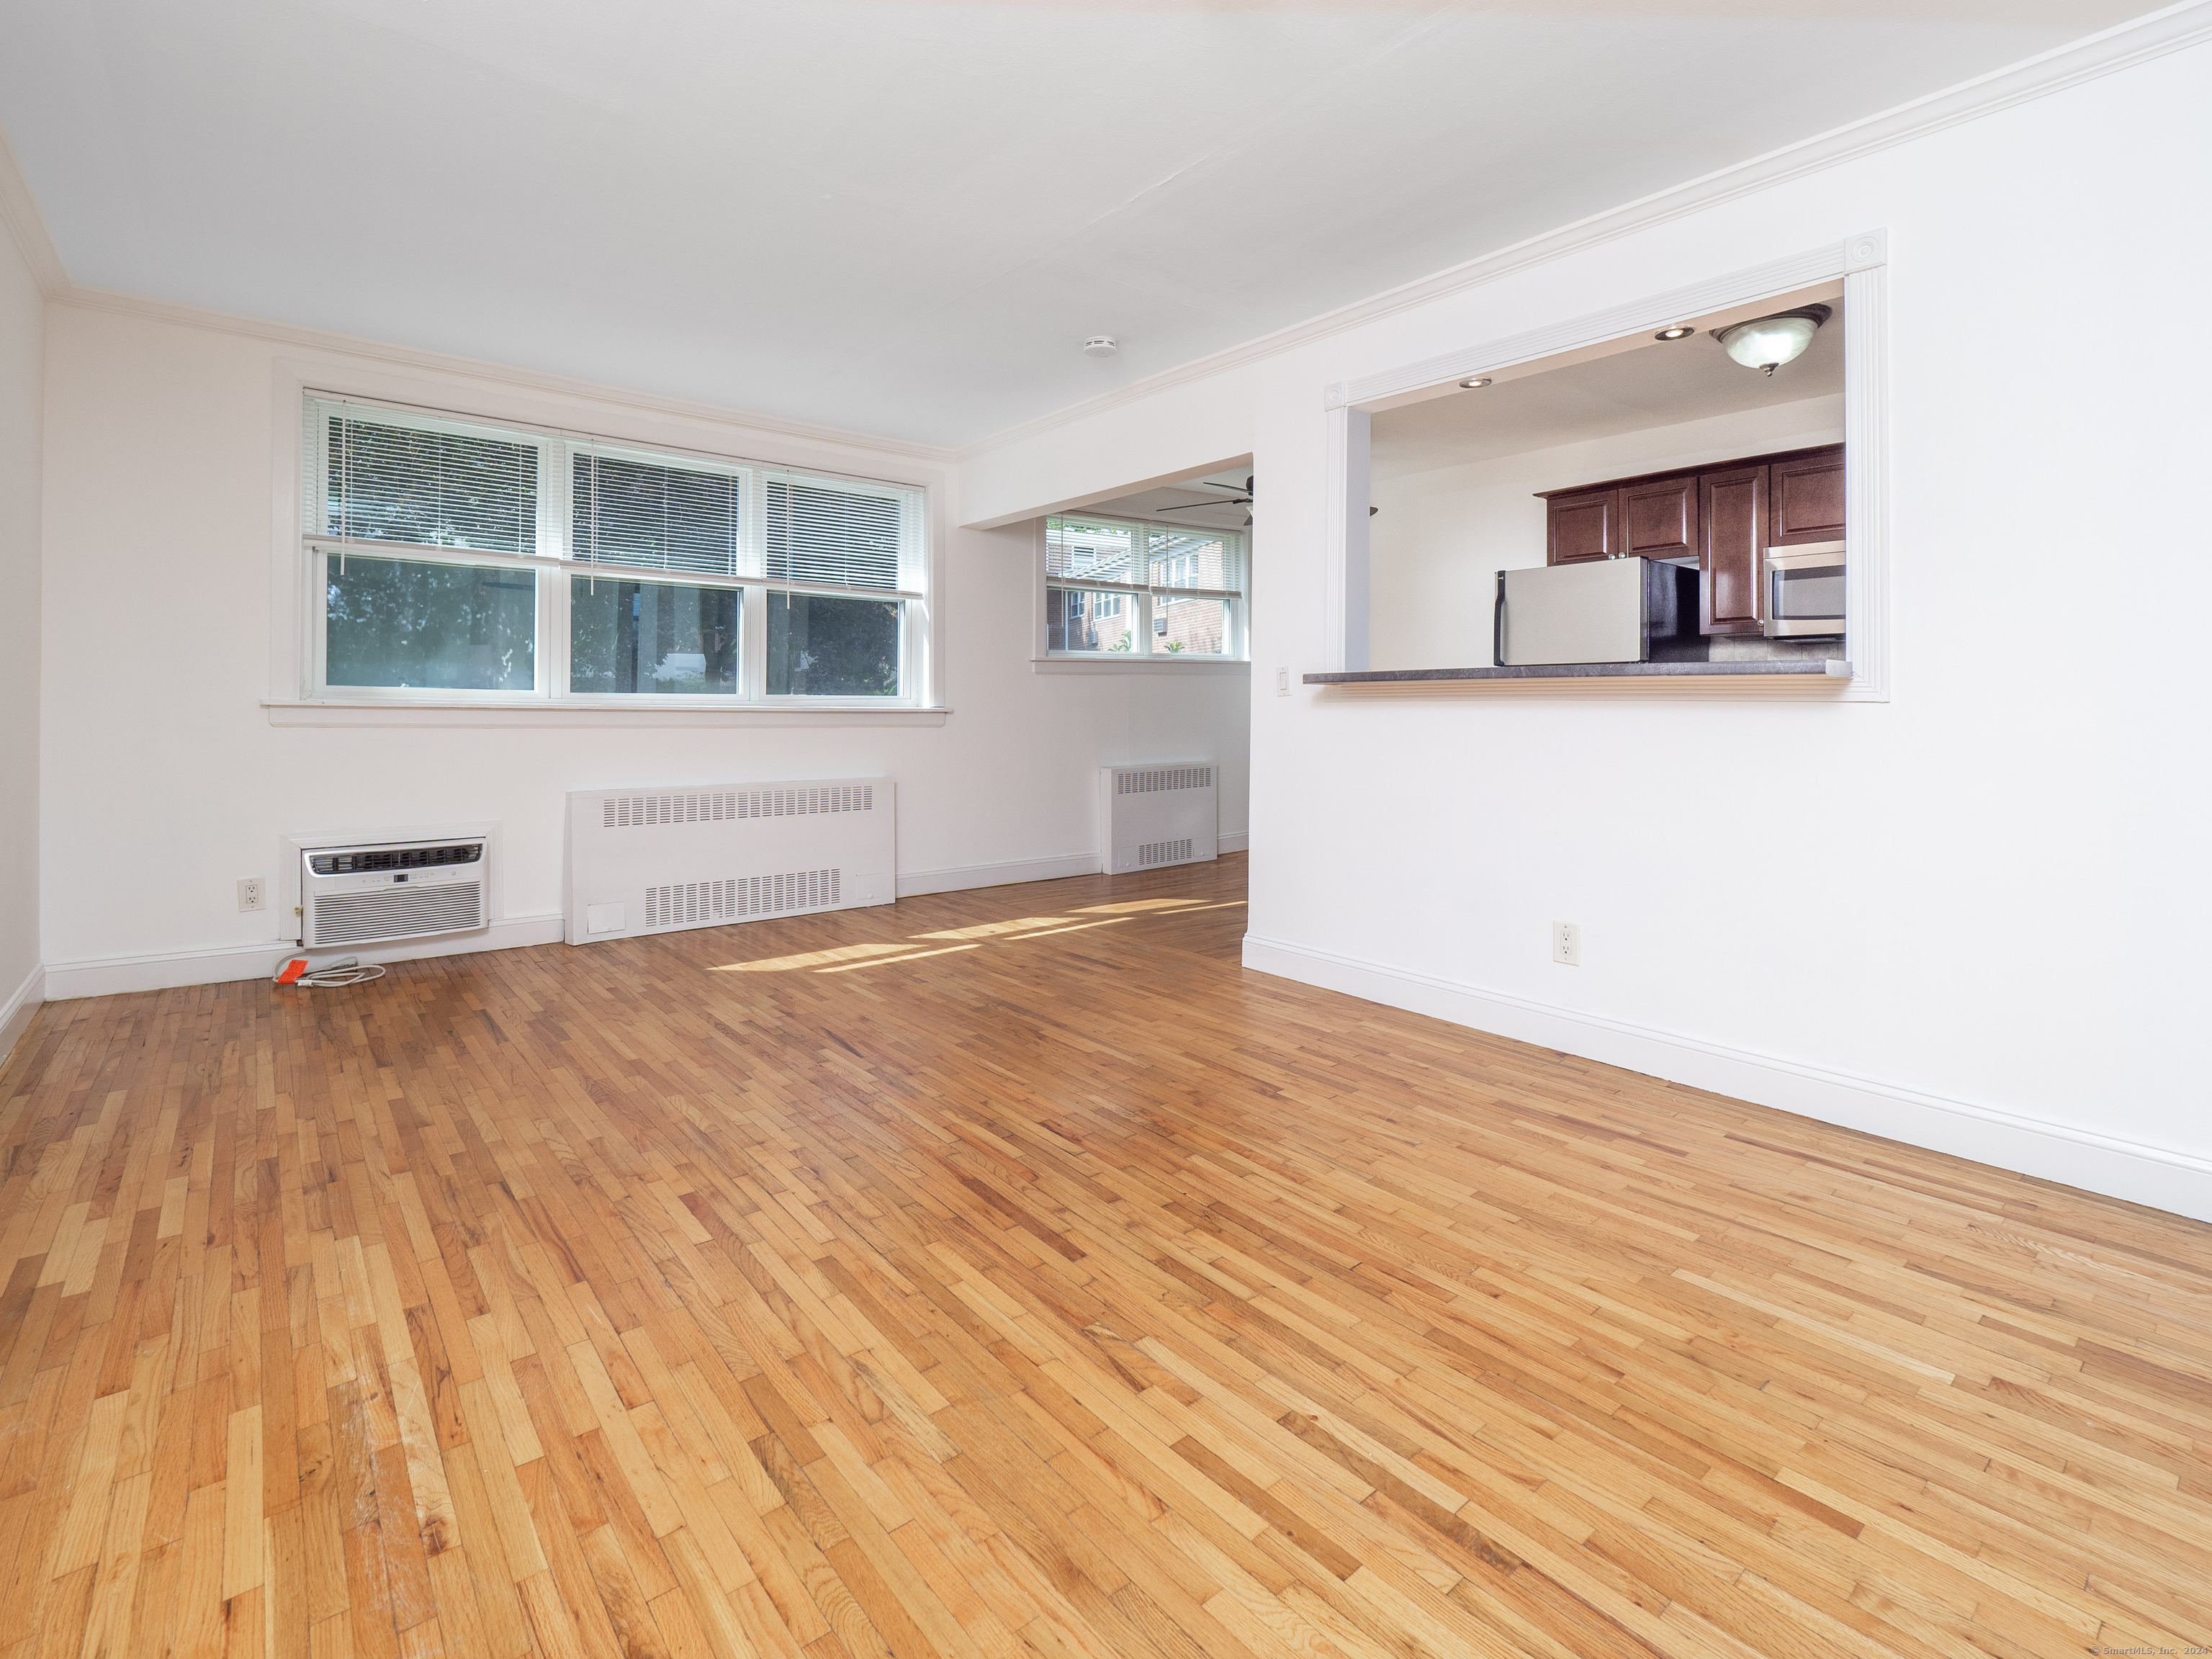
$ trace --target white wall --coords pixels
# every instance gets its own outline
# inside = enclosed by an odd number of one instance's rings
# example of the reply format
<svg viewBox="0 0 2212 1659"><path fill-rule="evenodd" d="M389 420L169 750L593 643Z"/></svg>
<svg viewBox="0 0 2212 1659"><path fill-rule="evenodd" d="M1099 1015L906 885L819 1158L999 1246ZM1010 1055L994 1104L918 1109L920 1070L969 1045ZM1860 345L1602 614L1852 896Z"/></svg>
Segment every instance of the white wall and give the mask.
<svg viewBox="0 0 2212 1659"><path fill-rule="evenodd" d="M1543 564L1546 556L1546 506L1535 493L1607 478L1698 466L1739 456L1838 442L1844 438L1840 394L1661 426L1486 460L1375 479L1369 499L1379 511L1370 525L1370 666L1376 669L1463 666L1490 661L1495 571ZM1386 453L1386 441L1378 430L1374 448L1378 463Z"/></svg>
<svg viewBox="0 0 2212 1659"><path fill-rule="evenodd" d="M1206 753L1224 766L1223 830L1243 831L1249 695L1241 674L1040 675L1030 672L1033 536L1026 528L951 534L940 562L945 717L942 725L725 726L670 724L298 727L270 724L271 659L297 622L271 611L272 569L289 557L279 527L298 421L279 389L288 375L349 390L411 386L441 406L773 460L951 484L949 469L901 455L808 441L617 400L553 394L529 381L426 368L410 357L346 352L152 314L65 302L52 307L48 343L46 453L44 951L55 996L264 973L276 958L276 916L235 910L236 878L277 872L279 838L304 830L490 818L504 825L506 941L549 938L559 904L563 793L599 785L863 775L897 780L902 888L978 884L1096 868L1095 768L1115 761Z"/></svg>
<svg viewBox="0 0 2212 1659"><path fill-rule="evenodd" d="M4 1057L40 999L39 876L39 781L40 428L44 297L12 237L0 228L0 1059Z"/></svg>
<svg viewBox="0 0 2212 1659"><path fill-rule="evenodd" d="M1624 217L1619 234L1562 236L1556 254L1291 337L1279 350L1013 437L972 463L968 501L976 520L1150 471L1164 453L1254 449L1268 569L1255 605L1251 965L1988 1161L2212 1218L2212 1123L2203 1054L2212 900L2203 836L2212 816L2212 550L2203 507L2212 350L2202 329L2133 329L2132 320L2194 316L2212 254L2212 218L2184 206L2212 198L2212 48L2197 44L1892 143L1827 143L1822 165ZM1893 701L1879 704L1516 694L1443 697L1273 690L1274 670L1327 665L1328 386L1560 323L1881 228L1888 236ZM1554 966L1546 948L1551 920L1581 923L1585 966Z"/></svg>

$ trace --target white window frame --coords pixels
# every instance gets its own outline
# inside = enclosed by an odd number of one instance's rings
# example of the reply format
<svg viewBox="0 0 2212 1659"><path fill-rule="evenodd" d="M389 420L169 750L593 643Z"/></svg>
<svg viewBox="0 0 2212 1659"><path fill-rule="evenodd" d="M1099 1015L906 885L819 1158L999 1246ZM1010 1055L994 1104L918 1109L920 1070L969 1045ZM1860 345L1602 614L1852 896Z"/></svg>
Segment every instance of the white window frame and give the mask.
<svg viewBox="0 0 2212 1659"><path fill-rule="evenodd" d="M933 490L925 483L872 477L821 466L761 460L667 444L648 443L491 416L475 416L305 380L294 383L289 418L300 441L297 504L286 539L293 580L279 580L278 592L297 594L300 622L298 704L282 697L270 706L465 708L708 714L776 711L850 714L936 713L931 703ZM537 584L533 686L529 691L333 685L327 679L325 559L368 557L530 571ZM524 554L335 537L318 532L327 491L327 417L311 413L319 403L341 404L386 423L536 444L539 459L534 551ZM732 694L580 693L569 690L572 577L735 589L740 592L738 689ZM728 576L577 558L571 544L573 461L580 453L734 474L744 477L738 573ZM891 697L769 693L767 688L768 599L772 592L860 598L900 605L900 692ZM763 519L766 483L774 480L831 484L847 492L882 495L902 504L897 586L890 589L768 577Z"/></svg>
<svg viewBox="0 0 2212 1659"><path fill-rule="evenodd" d="M1103 669L1249 669L1249 608L1253 578L1250 532L1109 514L1089 514L1073 508L1037 520L1035 526L1033 666L1064 665ZM1050 520L1072 516L1092 518L1139 530L1163 529L1187 535L1198 529L1237 539L1242 586L1237 590L1171 587L1148 583L1118 583L1050 574L1048 568ZM1049 646L1048 593L1054 589L1129 595L1135 608L1133 647L1128 653L1055 650ZM1228 602L1227 649L1216 654L1153 651L1153 601L1158 597L1220 599ZM1149 574L1150 555L1139 555Z"/></svg>

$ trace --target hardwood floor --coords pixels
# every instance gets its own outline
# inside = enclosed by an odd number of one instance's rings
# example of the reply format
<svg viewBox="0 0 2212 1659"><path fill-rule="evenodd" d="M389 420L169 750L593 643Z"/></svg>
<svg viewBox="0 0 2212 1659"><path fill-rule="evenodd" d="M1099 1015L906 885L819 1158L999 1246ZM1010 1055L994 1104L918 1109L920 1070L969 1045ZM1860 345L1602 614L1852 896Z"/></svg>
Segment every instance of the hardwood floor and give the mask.
<svg viewBox="0 0 2212 1659"><path fill-rule="evenodd" d="M19 1658L135 1654L837 1659L1376 1659L1475 1655L2053 1655L2212 1643L2212 1229L1241 971L1242 860L1212 866L908 900L893 908L631 941L425 960L343 992L240 984L49 1006L0 1078L0 1644Z"/></svg>

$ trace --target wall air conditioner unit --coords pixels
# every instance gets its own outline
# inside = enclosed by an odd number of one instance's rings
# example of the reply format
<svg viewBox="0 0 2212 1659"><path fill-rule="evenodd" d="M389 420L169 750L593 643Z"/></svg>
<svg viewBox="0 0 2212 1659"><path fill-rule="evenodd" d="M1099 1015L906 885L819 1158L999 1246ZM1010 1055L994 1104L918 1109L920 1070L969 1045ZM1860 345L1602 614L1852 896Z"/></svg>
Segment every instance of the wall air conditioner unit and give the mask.
<svg viewBox="0 0 2212 1659"><path fill-rule="evenodd" d="M1218 855L1217 767L1206 762L1107 767L1101 773L1101 816L1105 872L1111 874L1178 864L1214 860Z"/></svg>
<svg viewBox="0 0 2212 1659"><path fill-rule="evenodd" d="M427 839L304 846L301 850L301 944L308 949L390 941L483 928L489 924L489 865L488 837L479 835Z"/></svg>
<svg viewBox="0 0 2212 1659"><path fill-rule="evenodd" d="M571 945L774 917L890 903L896 899L895 785L881 779L580 791L568 795L566 938Z"/></svg>

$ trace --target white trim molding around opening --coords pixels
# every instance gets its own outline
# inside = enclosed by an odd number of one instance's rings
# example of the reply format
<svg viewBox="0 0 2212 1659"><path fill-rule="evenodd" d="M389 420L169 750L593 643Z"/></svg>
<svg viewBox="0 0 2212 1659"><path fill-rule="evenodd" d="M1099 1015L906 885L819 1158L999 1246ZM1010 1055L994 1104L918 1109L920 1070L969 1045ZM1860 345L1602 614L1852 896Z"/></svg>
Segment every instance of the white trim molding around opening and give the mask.
<svg viewBox="0 0 2212 1659"><path fill-rule="evenodd" d="M1822 701L1888 702L1892 684L1889 590L1887 232L1874 230L1753 267L1723 273L1692 285L1626 300L1619 305L1325 386L1322 399L1329 421L1329 497L1324 570L1325 655L1331 672L1364 670L1368 662L1368 424L1370 415L1435 395L1467 380L1555 358L1600 349L1680 321L1760 305L1806 289L1841 282L1844 306L1845 507L1851 547L1847 568L1845 657L1852 665L1851 678ZM1601 694L1577 684L1575 694L1643 698L1711 696L1712 688L1684 678L1607 679ZM1540 682L1493 682L1516 695L1531 695Z"/></svg>

